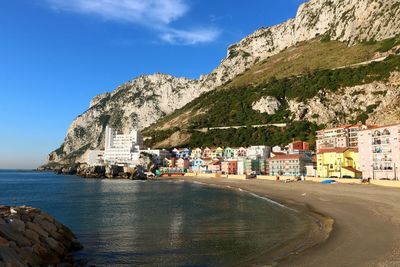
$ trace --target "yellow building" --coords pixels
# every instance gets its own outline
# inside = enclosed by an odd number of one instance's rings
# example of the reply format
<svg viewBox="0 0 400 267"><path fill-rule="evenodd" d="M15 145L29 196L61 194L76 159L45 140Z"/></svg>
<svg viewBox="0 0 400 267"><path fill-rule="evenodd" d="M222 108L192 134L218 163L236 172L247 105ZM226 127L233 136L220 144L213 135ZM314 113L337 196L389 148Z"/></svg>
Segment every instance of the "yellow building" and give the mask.
<svg viewBox="0 0 400 267"><path fill-rule="evenodd" d="M212 154L211 156L213 159L222 158L224 153L224 149L220 147L216 147L218 148L212 149Z"/></svg>
<svg viewBox="0 0 400 267"><path fill-rule="evenodd" d="M362 175L361 171L359 171L359 156L358 149L354 148L333 148L331 149L322 149L318 151L317 156L317 176L325 178L360 178Z"/></svg>

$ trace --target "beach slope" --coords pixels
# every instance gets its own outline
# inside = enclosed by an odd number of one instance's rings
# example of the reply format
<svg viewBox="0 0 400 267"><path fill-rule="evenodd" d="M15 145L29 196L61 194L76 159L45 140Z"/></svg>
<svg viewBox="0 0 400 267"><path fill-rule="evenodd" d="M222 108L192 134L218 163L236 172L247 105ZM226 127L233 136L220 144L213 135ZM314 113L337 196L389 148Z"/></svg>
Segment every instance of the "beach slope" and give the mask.
<svg viewBox="0 0 400 267"><path fill-rule="evenodd" d="M192 179L186 177L182 180L191 181L196 181L209 184L243 189L269 198L282 204L298 209L302 209L306 212L311 210L334 219L334 226L327 240L304 251L289 256L280 261L279 266L400 266L400 189L366 185L339 184L325 185L309 182L301 182L287 183L271 181L255 180L215 179L197 177Z"/></svg>

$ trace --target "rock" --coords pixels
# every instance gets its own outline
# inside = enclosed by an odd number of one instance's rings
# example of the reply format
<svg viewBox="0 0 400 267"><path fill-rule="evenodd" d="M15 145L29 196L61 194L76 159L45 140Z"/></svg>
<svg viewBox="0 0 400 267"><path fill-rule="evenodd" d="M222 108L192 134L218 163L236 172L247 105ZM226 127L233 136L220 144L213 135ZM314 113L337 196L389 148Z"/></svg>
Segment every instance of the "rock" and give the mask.
<svg viewBox="0 0 400 267"><path fill-rule="evenodd" d="M305 102L301 102L292 99L288 101L289 110L293 115L295 120L307 120L319 124L323 124L330 126L347 123L350 121L359 121L359 116L366 112L367 107L375 107L369 115L369 119L366 123L375 124L387 124L400 122L400 109L398 104L400 100L400 95L399 86L395 83L400 82L400 76L392 75L392 79L387 82L375 82L367 84L343 88L338 92L325 91L319 93L311 99Z"/></svg>
<svg viewBox="0 0 400 267"><path fill-rule="evenodd" d="M129 179L134 180L146 180L147 178L147 177L144 172L144 168L142 166L138 165L133 171L133 172L130 177Z"/></svg>
<svg viewBox="0 0 400 267"><path fill-rule="evenodd" d="M40 236L44 237L48 237L49 233L44 230L43 229L39 224L36 224L31 222L27 222L27 227L32 230L39 234Z"/></svg>
<svg viewBox="0 0 400 267"><path fill-rule="evenodd" d="M20 232L24 231L25 227L25 223L22 220L18 219L11 219L9 223L9 225L15 229L16 231Z"/></svg>
<svg viewBox="0 0 400 267"><path fill-rule="evenodd" d="M61 256L65 255L67 250L66 249L62 244L58 242L54 239L51 237L49 237L45 239L45 241L49 246L49 247L57 253L57 255Z"/></svg>
<svg viewBox="0 0 400 267"><path fill-rule="evenodd" d="M278 111L281 105L281 104L275 97L269 96L262 97L262 98L256 102L254 102L252 106L253 110L259 111L261 113L267 113L268 115L272 115L276 113L276 111Z"/></svg>
<svg viewBox="0 0 400 267"><path fill-rule="evenodd" d="M77 167L73 166L68 166L70 167L66 167L61 169L61 173L67 175L73 175L77 174Z"/></svg>
<svg viewBox="0 0 400 267"><path fill-rule="evenodd" d="M54 223L55 220L48 214L44 212L40 212L42 213L40 214L43 218L44 219L51 223Z"/></svg>
<svg viewBox="0 0 400 267"><path fill-rule="evenodd" d="M106 172L105 173L106 178L111 178L109 179L116 178L119 176L119 175L124 173L123 167L115 165L107 165L105 168Z"/></svg>
<svg viewBox="0 0 400 267"><path fill-rule="evenodd" d="M22 257L23 262L29 265L30 266L38 266L43 263L42 262L41 258L36 254L35 255L34 251L32 247L25 247L21 248L20 256Z"/></svg>
<svg viewBox="0 0 400 267"><path fill-rule="evenodd" d="M24 237L22 232L18 232L14 230L14 228L9 225L5 224L7 225L0 225L0 235L9 240L13 240L14 241L20 246L30 246L31 244L31 243L28 239Z"/></svg>
<svg viewBox="0 0 400 267"><path fill-rule="evenodd" d="M44 256L48 254L48 250L39 244L37 243L32 246L32 248L34 253L40 256Z"/></svg>
<svg viewBox="0 0 400 267"><path fill-rule="evenodd" d="M11 248L3 246L0 246L0 259L7 265L5 266L20 267L24 267L26 266L19 255L13 250ZM1 264L1 260L0 262Z"/></svg>
<svg viewBox="0 0 400 267"><path fill-rule="evenodd" d="M24 233L25 237L26 237L33 243L40 243L39 234L30 229L26 229Z"/></svg>
<svg viewBox="0 0 400 267"><path fill-rule="evenodd" d="M54 232L57 232L57 227L53 224L49 222L46 220L40 220L38 221L40 225L44 230L50 234Z"/></svg>
<svg viewBox="0 0 400 267"><path fill-rule="evenodd" d="M0 246L8 246L9 245L9 241L5 239L0 236Z"/></svg>
<svg viewBox="0 0 400 267"><path fill-rule="evenodd" d="M61 264L65 266L72 266L73 259L69 252L83 248L75 236L67 227L58 222L48 214L29 207L10 207L0 206L0 217L1 221L0 228L0 267L2 266L56 266Z"/></svg>

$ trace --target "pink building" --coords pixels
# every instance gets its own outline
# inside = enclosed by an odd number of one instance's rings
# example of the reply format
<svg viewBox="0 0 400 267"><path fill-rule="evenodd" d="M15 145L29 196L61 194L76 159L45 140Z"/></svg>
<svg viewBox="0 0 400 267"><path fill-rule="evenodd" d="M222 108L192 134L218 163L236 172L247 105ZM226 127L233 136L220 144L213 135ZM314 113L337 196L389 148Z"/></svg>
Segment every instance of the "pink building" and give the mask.
<svg viewBox="0 0 400 267"><path fill-rule="evenodd" d="M320 149L339 148L343 148L347 147L352 148L358 147L358 131L371 128L371 126L359 124L347 124L339 127L323 129L324 130L317 131L317 135L316 146L318 152Z"/></svg>
<svg viewBox="0 0 400 267"><path fill-rule="evenodd" d="M177 168L188 169L189 169L190 165L190 161L188 159L184 159L180 158L176 160L175 164Z"/></svg>
<svg viewBox="0 0 400 267"><path fill-rule="evenodd" d="M242 147L235 149L235 157L238 158L246 157L247 155L247 149L243 147Z"/></svg>
<svg viewBox="0 0 400 267"><path fill-rule="evenodd" d="M221 162L218 160L214 160L214 161L208 164L207 167L208 171L212 172L213 173L220 172L221 170Z"/></svg>
<svg viewBox="0 0 400 267"><path fill-rule="evenodd" d="M206 147L202 152L202 158L211 158L212 156L212 150L210 148Z"/></svg>
<svg viewBox="0 0 400 267"><path fill-rule="evenodd" d="M381 179L389 179L400 180L400 174L399 170L400 166L400 124L396 125L392 125L372 128L373 129L362 130L358 132L359 151L360 159L360 167L364 178Z"/></svg>

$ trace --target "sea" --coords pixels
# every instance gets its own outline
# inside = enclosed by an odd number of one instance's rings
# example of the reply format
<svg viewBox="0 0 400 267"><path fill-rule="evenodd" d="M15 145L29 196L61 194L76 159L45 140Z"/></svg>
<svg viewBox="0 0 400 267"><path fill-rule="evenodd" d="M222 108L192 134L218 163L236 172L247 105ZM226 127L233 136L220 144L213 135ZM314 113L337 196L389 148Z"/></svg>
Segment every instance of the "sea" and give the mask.
<svg viewBox="0 0 400 267"><path fill-rule="evenodd" d="M244 191L214 187L202 184L179 181L143 181L86 179L75 176L65 176L42 172L5 170L0 170L0 205L28 205L42 209L70 228L85 248L74 254L75 258L85 262L90 266L248 266L273 264L275 252L294 240L302 238L308 230L313 221L310 217L256 195Z"/></svg>

